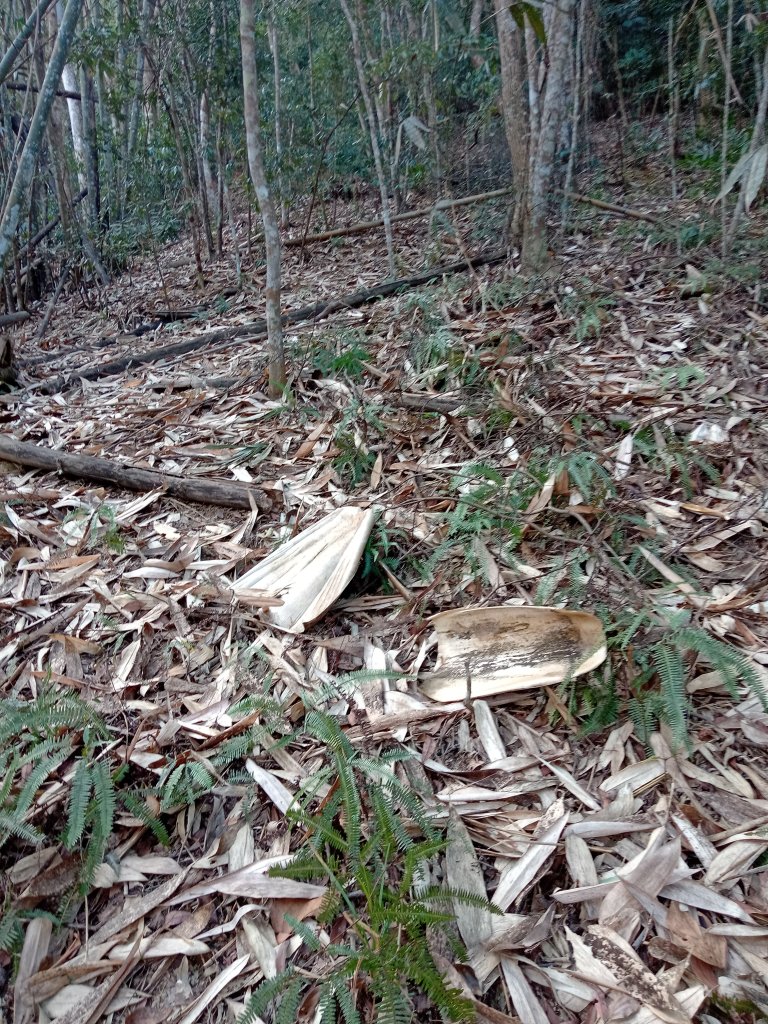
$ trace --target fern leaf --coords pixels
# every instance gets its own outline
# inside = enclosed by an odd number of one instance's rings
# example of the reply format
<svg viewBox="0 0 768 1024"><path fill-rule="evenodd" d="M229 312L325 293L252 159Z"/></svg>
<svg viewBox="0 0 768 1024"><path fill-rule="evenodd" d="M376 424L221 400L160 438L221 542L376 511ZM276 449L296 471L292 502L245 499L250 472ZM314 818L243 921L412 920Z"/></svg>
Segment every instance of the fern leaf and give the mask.
<svg viewBox="0 0 768 1024"><path fill-rule="evenodd" d="M654 645L652 656L661 684L661 691L664 703L664 715L672 730L673 737L678 744L684 743L687 733L688 702L685 691L685 672L683 660L678 649L665 642Z"/></svg>
<svg viewBox="0 0 768 1024"><path fill-rule="evenodd" d="M67 823L62 839L66 848L72 850L79 841L85 829L87 809L93 787L93 780L91 770L87 761L81 757L78 761L70 792Z"/></svg>

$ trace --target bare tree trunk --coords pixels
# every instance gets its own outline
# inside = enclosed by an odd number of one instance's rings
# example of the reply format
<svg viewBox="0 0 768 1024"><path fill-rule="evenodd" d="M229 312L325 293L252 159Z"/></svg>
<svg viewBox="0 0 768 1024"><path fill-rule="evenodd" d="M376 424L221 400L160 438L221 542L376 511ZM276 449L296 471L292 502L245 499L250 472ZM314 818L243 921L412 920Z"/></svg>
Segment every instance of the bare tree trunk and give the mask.
<svg viewBox="0 0 768 1024"><path fill-rule="evenodd" d="M731 99L731 73L733 29L734 0L728 0L727 7L726 41L724 52L721 45L721 54L724 58L724 72L725 78L721 146L721 190L722 194L721 213L721 254L724 260L728 253L727 206L727 201L724 187L727 174L729 135L729 126Z"/></svg>
<svg viewBox="0 0 768 1024"><path fill-rule="evenodd" d="M246 138L249 169L259 205L264 231L266 258L266 317L268 333L269 389L271 397L280 397L286 386L286 372L280 308L281 266L281 248L278 221L266 173L260 123L254 25L254 0L240 0L240 33Z"/></svg>
<svg viewBox="0 0 768 1024"><path fill-rule="evenodd" d="M355 19L346 0L340 0L341 7L350 28L354 60L361 94L365 108L367 123L382 205L382 216L387 250L389 275L393 280L396 275L391 217L386 179L378 137L376 117L366 76L358 27Z"/></svg>
<svg viewBox="0 0 768 1024"><path fill-rule="evenodd" d="M523 101L523 85L524 81L522 47L520 34L509 9L508 0L494 0L500 62L502 111L511 161L513 182L516 190L513 232L519 228L521 216L526 204L528 168L528 126L527 111Z"/></svg>
<svg viewBox="0 0 768 1024"><path fill-rule="evenodd" d="M78 183L81 190L87 187L85 149L81 111L82 97L80 101L68 95L66 99L69 118L71 136L77 171ZM76 68L67 62L62 70L62 82L66 91L77 95L79 88L78 73ZM57 19L60 24L63 15L63 0L57 0L56 9Z"/></svg>
<svg viewBox="0 0 768 1024"><path fill-rule="evenodd" d="M131 161L136 144L138 129L140 108L144 90L144 74L146 50L150 25L154 9L154 0L143 0L140 21L138 46L136 56L136 64L134 86L134 93L131 101L126 146L126 165Z"/></svg>
<svg viewBox="0 0 768 1024"><path fill-rule="evenodd" d="M679 89L674 60L676 36L674 30L674 19L670 18L668 24L667 55L668 90L668 151L670 163L670 174L671 202L675 223L678 219L678 196L676 151L677 143L677 133L679 117ZM680 231L676 228L676 253L680 256L681 250Z"/></svg>
<svg viewBox="0 0 768 1024"><path fill-rule="evenodd" d="M87 70L81 66L80 71L81 113L82 117L86 183L87 191L88 228L95 236L99 229L100 203L100 187L99 164L93 86L91 78Z"/></svg>
<svg viewBox="0 0 768 1024"><path fill-rule="evenodd" d="M282 98L280 64L279 40L274 0L271 0L269 11L268 30L268 36L273 62L274 96L274 124L277 173L277 186L280 214L280 224L283 229L288 229L288 208L285 195L283 177L283 139L282 116Z"/></svg>
<svg viewBox="0 0 768 1024"><path fill-rule="evenodd" d="M35 30L54 0L40 0L0 61L0 84L8 77L18 56L27 40Z"/></svg>
<svg viewBox="0 0 768 1024"><path fill-rule="evenodd" d="M472 5L470 15L468 34L470 41L478 41L480 36L482 25L484 5L485 0L472 0ZM480 68L483 63L483 57L478 53L473 53L471 58L474 68Z"/></svg>
<svg viewBox="0 0 768 1024"><path fill-rule="evenodd" d="M768 113L768 47L766 47L762 68L762 88L760 94L757 112L748 151L748 155L753 155L760 146L765 128L766 120ZM746 199L752 176L748 171L742 176L739 194L728 231L727 242L728 250L732 246L738 227L746 208Z"/></svg>
<svg viewBox="0 0 768 1024"><path fill-rule="evenodd" d="M549 64L541 112L541 124L531 172L523 242L522 263L528 271L537 271L546 262L547 242L546 220L549 196L552 190L555 170L554 161L557 139L566 106L566 79L569 62L575 0L561 0L553 9L548 31L547 48Z"/></svg>
<svg viewBox="0 0 768 1024"><path fill-rule="evenodd" d="M582 71L585 63L584 38L586 15L589 0L578 0L578 14L576 44L574 55L573 94L572 100L570 141L564 188L563 215L563 222L565 227L568 216L569 193L573 190L573 184L576 162L576 156L579 145L579 136L578 132L581 113L582 81Z"/></svg>
<svg viewBox="0 0 768 1024"><path fill-rule="evenodd" d="M39 93L35 110L24 147L0 222L0 280L4 278L5 260L11 246L21 215L22 205L29 193L30 184L39 154L44 132L67 55L73 40L83 0L68 0L45 76Z"/></svg>

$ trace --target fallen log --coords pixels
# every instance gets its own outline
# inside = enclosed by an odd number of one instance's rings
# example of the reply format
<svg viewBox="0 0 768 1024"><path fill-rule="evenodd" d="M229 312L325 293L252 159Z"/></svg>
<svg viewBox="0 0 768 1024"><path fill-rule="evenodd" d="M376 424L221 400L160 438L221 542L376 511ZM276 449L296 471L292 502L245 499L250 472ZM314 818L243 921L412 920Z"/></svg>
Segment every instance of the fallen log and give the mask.
<svg viewBox="0 0 768 1024"><path fill-rule="evenodd" d="M28 320L31 315L28 311L19 311L0 315L0 327L22 322Z"/></svg>
<svg viewBox="0 0 768 1024"><path fill-rule="evenodd" d="M390 219L392 223L400 223L429 216L434 212L459 206L472 204L507 195L513 192L514 188L508 187L453 200L443 199L428 207L392 216ZM367 232L383 226L383 219L377 219L306 236L286 239L282 244L286 247L293 247Z"/></svg>
<svg viewBox="0 0 768 1024"><path fill-rule="evenodd" d="M131 367L155 362L189 353L216 343L237 340L247 343L263 340L267 335L266 321L261 319L247 324L219 329L191 337L179 342L142 353L135 353L104 363L87 366L74 373L31 385L31 389L43 394L55 394L78 380L93 380L122 372ZM281 319L283 325L305 321L322 319L340 310L353 309L404 290L430 283L443 277L485 265L501 262L508 256L505 249L433 268L410 277L387 282L325 302L320 302L284 313Z"/></svg>
<svg viewBox="0 0 768 1024"><path fill-rule="evenodd" d="M133 467L103 458L52 450L29 443L21 442L7 435L0 435L0 459L16 464L58 473L67 477L108 484L131 491L146 492L160 488L166 496L200 504L249 509L255 505L263 509L270 504L263 494L240 482L222 479L188 478L161 472Z"/></svg>

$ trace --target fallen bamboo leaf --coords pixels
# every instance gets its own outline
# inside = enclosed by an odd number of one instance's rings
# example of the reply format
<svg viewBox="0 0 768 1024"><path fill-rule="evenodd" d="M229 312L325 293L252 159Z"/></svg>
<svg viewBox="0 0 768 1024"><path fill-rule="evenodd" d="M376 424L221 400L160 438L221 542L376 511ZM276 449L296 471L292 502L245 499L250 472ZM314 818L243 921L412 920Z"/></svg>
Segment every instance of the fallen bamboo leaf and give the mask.
<svg viewBox="0 0 768 1024"><path fill-rule="evenodd" d="M433 699L442 702L473 698L559 683L568 678L584 674L600 665L606 656L605 634L598 618L588 613L540 607L499 607L455 609L435 615L430 620L437 634L438 652L436 669L420 679L420 690Z"/></svg>
<svg viewBox="0 0 768 1024"><path fill-rule="evenodd" d="M282 606L269 609L263 617L275 625L291 631L302 632L305 626L319 618L341 594L354 576L374 522L375 510L350 507L343 507L329 514L278 548L240 578L233 586L234 592L258 590L282 599Z"/></svg>

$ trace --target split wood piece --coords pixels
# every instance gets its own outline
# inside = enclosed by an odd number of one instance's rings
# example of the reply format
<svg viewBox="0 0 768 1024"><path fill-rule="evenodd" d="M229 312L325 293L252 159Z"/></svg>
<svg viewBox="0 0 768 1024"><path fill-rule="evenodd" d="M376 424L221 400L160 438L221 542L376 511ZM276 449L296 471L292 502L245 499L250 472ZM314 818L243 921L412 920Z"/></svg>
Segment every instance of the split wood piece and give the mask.
<svg viewBox="0 0 768 1024"><path fill-rule="evenodd" d="M109 484L140 493L162 488L167 496L185 501L226 507L250 509L254 505L264 509L270 505L264 495L240 482L220 479L186 478L171 474L128 466L103 458L52 450L29 443L21 442L7 435L0 435L0 460L59 473L68 477Z"/></svg>
<svg viewBox="0 0 768 1024"><path fill-rule="evenodd" d="M602 210L615 213L630 218L642 220L659 226L663 222L658 218L637 209L599 200L582 194L567 191L566 195L568 199L590 205Z"/></svg>
<svg viewBox="0 0 768 1024"><path fill-rule="evenodd" d="M87 366L73 374L34 384L31 389L42 394L55 394L80 380L93 380L120 373L133 366L155 362L189 353L219 342L240 340L249 343L263 340L267 333L265 320L261 319L250 323L216 330L191 337L176 343L142 353L135 353L101 364ZM507 249L480 254L475 257L436 267L409 277L381 283L371 288L348 294L337 299L321 302L285 313L281 318L283 324L322 319L340 310L353 309L392 295L400 291L430 283L446 276L463 272L481 266L501 262L507 258Z"/></svg>
<svg viewBox="0 0 768 1024"><path fill-rule="evenodd" d="M545 607L517 606L490 606L454 609L434 615L429 621L436 631L438 646L435 670L421 677L419 683L421 692L441 703L509 693L529 688L553 685L593 670L606 659L606 642L603 627L599 619L590 613Z"/></svg>
<svg viewBox="0 0 768 1024"><path fill-rule="evenodd" d="M454 200L441 200L429 207L401 214L395 215L390 218L392 223L400 223L428 216L440 210L477 203L504 196L514 192L513 187L509 187L464 197ZM383 226L383 218L372 221L362 222L345 227L333 229L312 235L287 239L282 243L286 247L293 247L331 239L365 233Z"/></svg>

